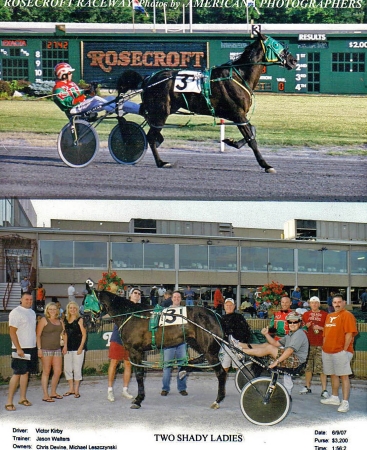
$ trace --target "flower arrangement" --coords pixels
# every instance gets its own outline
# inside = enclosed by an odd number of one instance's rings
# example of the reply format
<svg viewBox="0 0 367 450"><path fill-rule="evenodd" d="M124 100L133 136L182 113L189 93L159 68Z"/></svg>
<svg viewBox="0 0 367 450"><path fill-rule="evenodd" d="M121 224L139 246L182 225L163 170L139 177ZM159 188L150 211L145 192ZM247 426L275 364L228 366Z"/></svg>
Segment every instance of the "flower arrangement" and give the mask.
<svg viewBox="0 0 367 450"><path fill-rule="evenodd" d="M119 277L118 277L116 272L106 272L102 273L102 277L103 278L98 281L98 290L106 290L115 293L120 289L124 287L124 281Z"/></svg>
<svg viewBox="0 0 367 450"><path fill-rule="evenodd" d="M273 307L279 306L281 298L286 294L284 289L284 285L274 281L263 286L258 289L258 298L261 304L266 301L271 303Z"/></svg>

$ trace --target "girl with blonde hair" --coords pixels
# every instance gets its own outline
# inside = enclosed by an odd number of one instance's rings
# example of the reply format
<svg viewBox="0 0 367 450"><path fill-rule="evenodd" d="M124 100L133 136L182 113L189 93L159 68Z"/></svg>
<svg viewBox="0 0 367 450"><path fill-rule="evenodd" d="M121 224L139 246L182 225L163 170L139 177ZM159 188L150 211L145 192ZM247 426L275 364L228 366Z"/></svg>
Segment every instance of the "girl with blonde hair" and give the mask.
<svg viewBox="0 0 367 450"><path fill-rule="evenodd" d="M37 325L36 338L38 352L38 356L42 362L42 372L41 383L43 391L43 401L48 402L54 402L54 399L62 399L63 397L56 392L59 381L62 371L62 354L60 342L60 337L64 332L64 325L60 319L59 314L59 307L53 302L46 304L44 317L41 318ZM51 392L49 396L48 392L48 387L51 368L53 371L51 382Z"/></svg>
<svg viewBox="0 0 367 450"><path fill-rule="evenodd" d="M79 306L75 301L71 301L67 304L64 321L65 331L65 344L62 352L64 355L64 369L66 380L68 381L69 387L68 391L63 396L68 396L72 395L76 398L80 398L79 388L82 377L82 368L84 360L86 337L87 339L87 332L82 318L79 313Z"/></svg>

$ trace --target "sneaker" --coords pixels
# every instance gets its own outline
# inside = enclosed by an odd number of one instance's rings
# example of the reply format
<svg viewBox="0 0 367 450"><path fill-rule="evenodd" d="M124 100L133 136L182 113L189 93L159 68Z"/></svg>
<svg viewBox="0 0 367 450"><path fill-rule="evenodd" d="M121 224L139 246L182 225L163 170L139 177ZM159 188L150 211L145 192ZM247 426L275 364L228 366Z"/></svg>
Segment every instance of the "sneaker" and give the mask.
<svg viewBox="0 0 367 450"><path fill-rule="evenodd" d="M231 334L229 337L229 343L235 347L242 349L241 348L239 341L240 340L235 339Z"/></svg>
<svg viewBox="0 0 367 450"><path fill-rule="evenodd" d="M186 390L183 390L179 392L182 396L187 396L188 394Z"/></svg>
<svg viewBox="0 0 367 450"><path fill-rule="evenodd" d="M235 339L232 335L229 335L229 339L228 340L229 344L238 349L240 351L236 351L232 348L231 350L233 353L237 358L239 360L244 357L243 349L240 344L239 340Z"/></svg>
<svg viewBox="0 0 367 450"><path fill-rule="evenodd" d="M308 394L312 393L311 389L306 386L304 386L299 392L299 394Z"/></svg>
<svg viewBox="0 0 367 450"><path fill-rule="evenodd" d="M111 390L112 391L108 391L108 395L107 398L110 402L114 402L115 400L113 391Z"/></svg>
<svg viewBox="0 0 367 450"><path fill-rule="evenodd" d="M338 409L338 412L342 412L345 413L349 411L349 402L346 400L342 400L342 401Z"/></svg>
<svg viewBox="0 0 367 450"><path fill-rule="evenodd" d="M325 398L325 399L329 398L329 394L328 394L327 390L323 390L321 394L321 398Z"/></svg>
<svg viewBox="0 0 367 450"><path fill-rule="evenodd" d="M167 396L168 395L168 391L162 390L161 392L161 396Z"/></svg>
<svg viewBox="0 0 367 450"><path fill-rule="evenodd" d="M133 398L133 395L130 394L127 389L125 391L125 389L122 391L122 395L124 398L131 399Z"/></svg>
<svg viewBox="0 0 367 450"><path fill-rule="evenodd" d="M319 401L323 404L330 405L334 405L339 406L341 402L338 396L333 396L333 395L327 398L323 398Z"/></svg>

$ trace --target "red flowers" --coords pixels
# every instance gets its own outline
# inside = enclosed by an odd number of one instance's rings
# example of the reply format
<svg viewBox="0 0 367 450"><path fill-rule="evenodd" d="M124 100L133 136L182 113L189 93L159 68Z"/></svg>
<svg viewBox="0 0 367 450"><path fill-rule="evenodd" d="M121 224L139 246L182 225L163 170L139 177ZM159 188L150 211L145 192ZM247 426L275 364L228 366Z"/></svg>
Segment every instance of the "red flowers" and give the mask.
<svg viewBox="0 0 367 450"><path fill-rule="evenodd" d="M104 290L111 291L111 290L115 291L120 288L123 288L124 282L120 277L118 277L116 272L108 273L110 272L106 272L102 273L102 277L103 278L98 281L98 290ZM115 284L116 288L114 286Z"/></svg>
<svg viewBox="0 0 367 450"><path fill-rule="evenodd" d="M262 287L260 287L261 291L259 293L258 291L258 296L261 303L267 301L271 303L273 304L271 305L277 306L280 302L281 297L286 293L284 290L284 285L274 281L270 282L272 283L267 284Z"/></svg>

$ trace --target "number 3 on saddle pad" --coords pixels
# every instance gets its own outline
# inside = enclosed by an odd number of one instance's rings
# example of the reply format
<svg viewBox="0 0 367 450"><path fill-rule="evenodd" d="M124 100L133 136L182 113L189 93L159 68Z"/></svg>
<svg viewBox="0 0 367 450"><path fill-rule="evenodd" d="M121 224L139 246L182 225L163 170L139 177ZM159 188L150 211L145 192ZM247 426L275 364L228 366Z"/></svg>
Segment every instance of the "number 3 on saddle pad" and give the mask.
<svg viewBox="0 0 367 450"><path fill-rule="evenodd" d="M163 310L160 317L159 324L160 327L172 325L183 325L187 323L186 316L186 307L170 307L163 309Z"/></svg>
<svg viewBox="0 0 367 450"><path fill-rule="evenodd" d="M201 93L201 81L200 81L203 77L203 73L196 71L179 71L175 79L174 88L174 92L189 93Z"/></svg>

